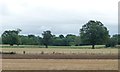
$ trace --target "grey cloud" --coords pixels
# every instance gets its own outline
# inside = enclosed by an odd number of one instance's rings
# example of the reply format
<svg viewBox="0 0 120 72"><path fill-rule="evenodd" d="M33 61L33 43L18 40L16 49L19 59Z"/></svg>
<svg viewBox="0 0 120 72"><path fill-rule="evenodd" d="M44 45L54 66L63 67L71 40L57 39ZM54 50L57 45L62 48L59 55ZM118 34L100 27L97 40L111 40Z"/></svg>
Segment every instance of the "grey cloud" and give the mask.
<svg viewBox="0 0 120 72"><path fill-rule="evenodd" d="M16 8L11 10L7 5L2 5L4 6L0 7L0 16L2 16L2 22L0 22L1 25L2 23L2 30L0 30L0 34L2 34L2 32L8 29L15 29L19 28L22 29L21 35L22 34L34 34L38 35L42 33L45 30L51 30L53 34L66 34L70 33L74 34L79 35L79 30L83 24L87 23L88 21L92 19L94 20L98 20L100 21L107 26L110 31L110 33L111 35L115 33L117 33L117 23L116 14L111 12L106 13L106 11L99 12L95 10L85 9L85 12L84 10L84 6L83 8L81 7L73 7L72 9L67 6L67 7L63 9L59 7L60 8L54 7L56 6L50 7L44 5L42 6L32 5L32 4L30 5L26 3L22 3L22 1L20 5L18 2L18 8L22 8L21 9L17 9L17 6ZM69 9L66 8L68 7ZM62 7L64 7L63 5ZM18 10L15 10L16 9Z"/></svg>

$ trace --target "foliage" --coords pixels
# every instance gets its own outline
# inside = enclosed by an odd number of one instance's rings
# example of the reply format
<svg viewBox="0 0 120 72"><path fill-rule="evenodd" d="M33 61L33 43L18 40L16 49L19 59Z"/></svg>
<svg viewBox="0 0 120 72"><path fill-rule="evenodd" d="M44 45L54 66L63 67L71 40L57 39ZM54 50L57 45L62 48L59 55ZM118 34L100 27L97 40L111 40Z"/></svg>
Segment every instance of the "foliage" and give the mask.
<svg viewBox="0 0 120 72"><path fill-rule="evenodd" d="M63 39L64 37L65 36L61 34L60 36L59 34L59 38Z"/></svg>
<svg viewBox="0 0 120 72"><path fill-rule="evenodd" d="M24 45L41 45L42 39L41 37L33 35L30 35L26 36L20 35L20 41L21 43L19 44Z"/></svg>
<svg viewBox="0 0 120 72"><path fill-rule="evenodd" d="M107 29L100 21L96 21L90 20L89 22L82 26L82 29L80 29L80 35L82 43L89 44L93 45L92 46L92 49L94 49L94 46L97 44L105 44L107 41L109 37L109 33Z"/></svg>
<svg viewBox="0 0 120 72"><path fill-rule="evenodd" d="M77 35L68 34L64 37L63 35L59 35L59 37L57 37L54 35L52 39L52 44L50 45L57 46L76 46L74 45L78 46L80 43L80 37L76 36Z"/></svg>
<svg viewBox="0 0 120 72"><path fill-rule="evenodd" d="M68 40L64 37L65 38L61 38L60 36L58 37L53 37L52 40L52 44L50 45L57 46L68 46L70 44L66 41Z"/></svg>
<svg viewBox="0 0 120 72"><path fill-rule="evenodd" d="M120 39L120 37L117 33L116 35L114 35L110 38L109 39L107 43L106 42L106 47L115 47L118 43L119 45L119 40L117 39Z"/></svg>
<svg viewBox="0 0 120 72"><path fill-rule="evenodd" d="M75 40L76 36L71 34L69 34L66 36L67 42L68 42L70 46L75 45Z"/></svg>
<svg viewBox="0 0 120 72"><path fill-rule="evenodd" d="M116 40L118 45L120 45L120 34L116 34L112 36L114 37L112 38L116 38L114 39Z"/></svg>
<svg viewBox="0 0 120 72"><path fill-rule="evenodd" d="M0 40L0 44L7 44L11 45L12 48L14 44L19 45L45 45L47 49L48 45L55 46L73 46L71 47L75 46L88 45L92 45L93 50L94 48L94 46L97 45L106 45L106 47L113 47L117 45L117 44L120 45L120 34L117 34L113 35L110 39L109 32L105 26L99 21L95 21L91 20L89 22L82 26L82 28L80 30L80 36L77 36L72 34L68 34L65 36L61 34L58 36L53 35L52 36L51 31L44 31L42 34L43 38L39 36L31 35L33 34L29 35L19 35L20 31L21 31L21 29L13 30L3 31L5 32L1 35Z"/></svg>
<svg viewBox="0 0 120 72"><path fill-rule="evenodd" d="M0 44L2 44L2 38L0 36Z"/></svg>
<svg viewBox="0 0 120 72"><path fill-rule="evenodd" d="M5 31L2 35L2 40L3 44L10 44L12 47L14 44L19 45L20 43L19 35L18 35L21 30L19 29L17 30L13 30Z"/></svg>
<svg viewBox="0 0 120 72"><path fill-rule="evenodd" d="M80 36L76 36L75 39L75 46L79 46L81 43L81 41Z"/></svg>
<svg viewBox="0 0 120 72"><path fill-rule="evenodd" d="M45 31L42 33L43 37L43 42L42 40L43 44L47 47L45 48L48 48L48 46L52 40L51 41L52 37L51 31Z"/></svg>

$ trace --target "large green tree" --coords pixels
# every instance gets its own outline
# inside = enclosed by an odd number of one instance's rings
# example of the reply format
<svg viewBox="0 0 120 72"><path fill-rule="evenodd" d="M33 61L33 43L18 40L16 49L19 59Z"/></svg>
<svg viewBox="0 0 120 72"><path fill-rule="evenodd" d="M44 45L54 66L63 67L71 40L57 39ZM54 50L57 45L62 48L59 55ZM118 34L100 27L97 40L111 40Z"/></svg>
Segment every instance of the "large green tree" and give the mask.
<svg viewBox="0 0 120 72"><path fill-rule="evenodd" d="M82 29L80 29L80 35L82 43L87 44L91 44L92 45L92 49L96 48L94 46L97 44L105 44L107 41L109 37L109 32L105 26L99 21L95 21L91 20L89 22L82 26Z"/></svg>
<svg viewBox="0 0 120 72"><path fill-rule="evenodd" d="M47 30L49 31L45 31L42 33L43 39L43 43L46 47L47 49L48 47L48 46L52 41L52 36L51 31Z"/></svg>
<svg viewBox="0 0 120 72"><path fill-rule="evenodd" d="M10 44L12 47L14 44L19 45L20 43L19 35L18 35L21 30L19 29L15 30L4 31L4 33L2 35L2 40L3 44Z"/></svg>

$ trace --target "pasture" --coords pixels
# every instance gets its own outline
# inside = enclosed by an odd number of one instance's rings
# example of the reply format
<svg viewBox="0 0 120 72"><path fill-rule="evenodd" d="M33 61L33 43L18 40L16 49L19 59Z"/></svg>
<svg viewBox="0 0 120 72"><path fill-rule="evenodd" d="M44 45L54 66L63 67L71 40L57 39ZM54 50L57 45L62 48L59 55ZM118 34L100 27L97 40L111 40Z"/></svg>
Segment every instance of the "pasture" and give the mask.
<svg viewBox="0 0 120 72"><path fill-rule="evenodd" d="M10 51L22 54L24 50L27 54L28 53L38 54L42 52L47 53L54 53L52 52L59 53L79 53L77 54L82 53L91 54L92 53L105 54L118 54L118 49L117 48L113 48L112 50L112 48L108 49L107 48L99 49L81 49L67 48L2 48L0 49L4 52L10 52Z"/></svg>
<svg viewBox="0 0 120 72"><path fill-rule="evenodd" d="M17 45L12 46L8 45L0 45L0 48L45 48L45 46L41 45L21 45L17 46ZM87 45L83 46L49 46L49 48L55 48L68 49L91 49L93 47L90 45ZM105 45L95 45L96 50L97 49L101 49L105 48ZM118 46L117 44L116 49Z"/></svg>

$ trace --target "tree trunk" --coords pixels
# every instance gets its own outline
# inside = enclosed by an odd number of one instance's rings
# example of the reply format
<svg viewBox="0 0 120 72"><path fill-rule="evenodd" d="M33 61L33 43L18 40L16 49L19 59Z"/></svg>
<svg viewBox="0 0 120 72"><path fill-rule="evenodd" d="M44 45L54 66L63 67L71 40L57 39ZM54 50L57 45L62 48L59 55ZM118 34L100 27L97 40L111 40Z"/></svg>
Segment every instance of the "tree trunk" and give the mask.
<svg viewBox="0 0 120 72"><path fill-rule="evenodd" d="M92 48L93 49L95 49L94 45L95 46L93 43Z"/></svg>
<svg viewBox="0 0 120 72"><path fill-rule="evenodd" d="M47 49L48 47L48 45L44 45L46 46Z"/></svg>
<svg viewBox="0 0 120 72"><path fill-rule="evenodd" d="M10 46L13 46L13 44L10 44Z"/></svg>

